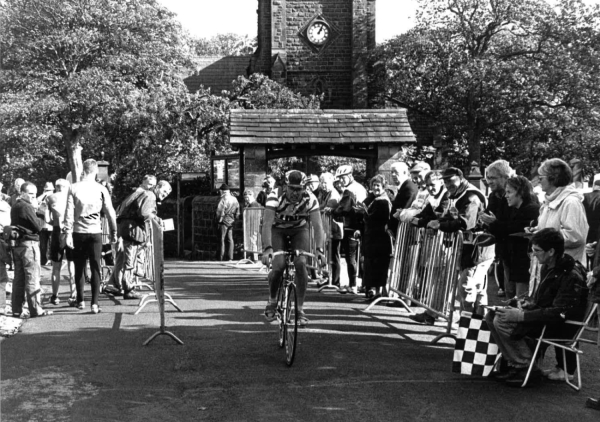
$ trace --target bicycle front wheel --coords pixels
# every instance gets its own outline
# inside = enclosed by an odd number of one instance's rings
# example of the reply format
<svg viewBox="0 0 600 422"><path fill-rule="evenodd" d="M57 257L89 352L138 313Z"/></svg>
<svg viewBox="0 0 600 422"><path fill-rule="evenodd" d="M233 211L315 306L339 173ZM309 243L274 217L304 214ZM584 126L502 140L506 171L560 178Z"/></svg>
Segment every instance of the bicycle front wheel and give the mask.
<svg viewBox="0 0 600 422"><path fill-rule="evenodd" d="M290 283L287 287L287 300L284 318L285 324L285 340L286 362L288 366L292 366L294 359L296 350L297 342L298 316L296 288L294 284Z"/></svg>

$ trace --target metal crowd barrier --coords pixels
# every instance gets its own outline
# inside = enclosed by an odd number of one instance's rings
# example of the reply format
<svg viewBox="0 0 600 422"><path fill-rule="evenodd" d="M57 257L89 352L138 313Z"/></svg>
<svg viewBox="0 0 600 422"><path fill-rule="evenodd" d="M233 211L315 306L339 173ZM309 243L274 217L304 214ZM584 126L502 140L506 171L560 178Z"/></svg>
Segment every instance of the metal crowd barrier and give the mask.
<svg viewBox="0 0 600 422"><path fill-rule="evenodd" d="M400 223L398 228L394 252L394 256L390 265L391 269L388 280L389 290L400 296L399 298L386 297L378 298L365 310L368 311L381 301L397 301L412 314L409 303L415 303L447 321L446 333L437 336L431 343L435 343L445 337L455 337L451 334L455 300L463 243L463 232L445 233L438 230L419 228L409 223Z"/></svg>
<svg viewBox="0 0 600 422"><path fill-rule="evenodd" d="M139 259L135 264L143 266L143 278L154 284L154 292L144 295L140 301L139 306L135 314L136 316L147 304L158 301L160 318L160 331L152 335L143 345L147 345L156 337L162 334L170 336L179 344L184 343L172 333L165 330L165 324L164 307L165 301L171 303L180 313L182 311L173 300L171 296L164 291L164 258L163 233L162 222L152 219L150 223L146 225L150 240L145 246L140 246L138 257L144 260L143 264Z"/></svg>

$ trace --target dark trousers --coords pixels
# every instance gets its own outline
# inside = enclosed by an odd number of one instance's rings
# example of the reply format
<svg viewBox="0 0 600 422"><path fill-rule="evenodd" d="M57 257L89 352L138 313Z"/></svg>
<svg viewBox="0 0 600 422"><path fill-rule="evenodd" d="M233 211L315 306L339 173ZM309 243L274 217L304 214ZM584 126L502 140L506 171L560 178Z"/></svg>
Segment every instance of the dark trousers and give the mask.
<svg viewBox="0 0 600 422"><path fill-rule="evenodd" d="M39 232L40 250L40 265L46 265L48 262L49 253L50 247L50 243L52 232L51 230L44 229Z"/></svg>
<svg viewBox="0 0 600 422"><path fill-rule="evenodd" d="M340 268L341 264L340 249L341 239L331 239L331 245L332 243L331 252L331 261L332 273L331 277L332 284L336 285L340 285Z"/></svg>
<svg viewBox="0 0 600 422"><path fill-rule="evenodd" d="M220 242L220 247L218 256L220 261L227 260L233 260L233 248L234 250L232 227L228 226L224 224L219 224ZM227 244L227 250L226 247L226 242Z"/></svg>
<svg viewBox="0 0 600 422"><path fill-rule="evenodd" d="M91 284L92 296L91 305L98 304L99 291L101 279L100 273L101 269L102 237L101 233L94 234L78 233L73 233L73 258L75 269L75 281L77 293L77 302L84 302L84 296L86 260L89 260L91 272Z"/></svg>
<svg viewBox="0 0 600 422"><path fill-rule="evenodd" d="M352 237L354 235L349 231L345 231L344 236L342 240L341 247L346 260L349 280L349 287L356 287L357 267L357 254L359 242Z"/></svg>

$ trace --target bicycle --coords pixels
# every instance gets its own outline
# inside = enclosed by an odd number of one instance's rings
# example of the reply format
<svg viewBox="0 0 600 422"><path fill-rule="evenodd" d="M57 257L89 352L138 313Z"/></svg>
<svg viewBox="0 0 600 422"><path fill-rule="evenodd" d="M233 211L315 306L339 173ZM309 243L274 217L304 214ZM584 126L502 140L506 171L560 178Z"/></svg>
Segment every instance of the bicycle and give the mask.
<svg viewBox="0 0 600 422"><path fill-rule="evenodd" d="M279 255L283 255L286 262L284 272L280 280L277 296L276 316L279 326L279 348L285 347L287 365L291 366L294 360L297 342L298 320L298 304L296 291L294 257L301 256L305 256L315 258L313 254L300 250L281 251L273 252L273 258Z"/></svg>

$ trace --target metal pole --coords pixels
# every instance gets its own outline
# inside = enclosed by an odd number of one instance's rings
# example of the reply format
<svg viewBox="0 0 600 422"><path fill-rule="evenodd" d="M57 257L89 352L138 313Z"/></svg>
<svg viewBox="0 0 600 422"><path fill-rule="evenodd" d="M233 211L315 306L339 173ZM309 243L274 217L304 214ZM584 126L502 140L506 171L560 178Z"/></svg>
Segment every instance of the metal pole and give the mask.
<svg viewBox="0 0 600 422"><path fill-rule="evenodd" d="M179 173L177 177L177 254L178 258L181 258L181 250L180 252L181 245L181 241L180 234L181 230L180 207L180 191L181 173Z"/></svg>

